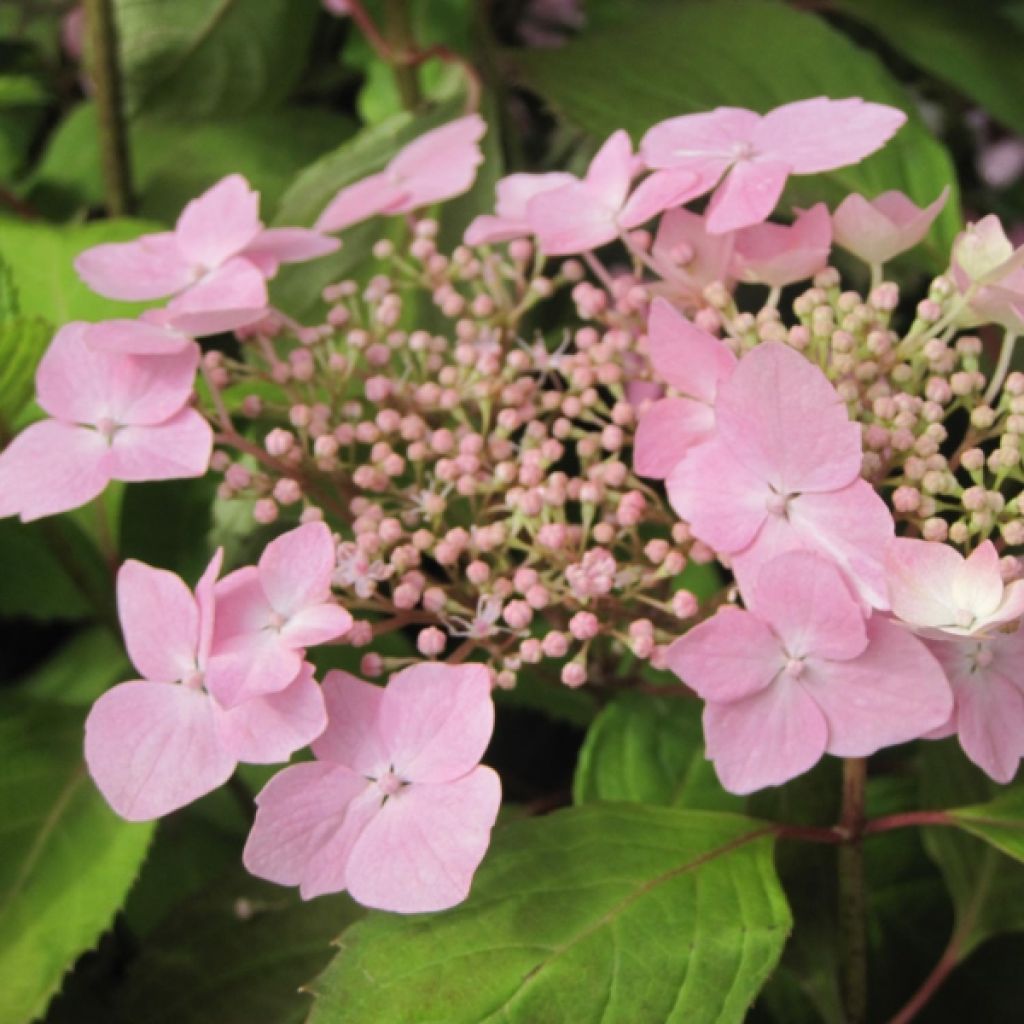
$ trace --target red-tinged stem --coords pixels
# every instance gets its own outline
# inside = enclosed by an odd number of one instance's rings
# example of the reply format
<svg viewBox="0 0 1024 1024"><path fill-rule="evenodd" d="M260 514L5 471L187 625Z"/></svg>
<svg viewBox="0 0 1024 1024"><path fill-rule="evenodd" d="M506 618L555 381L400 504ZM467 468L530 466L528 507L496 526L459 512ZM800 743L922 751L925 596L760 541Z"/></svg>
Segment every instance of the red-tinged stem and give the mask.
<svg viewBox="0 0 1024 1024"><path fill-rule="evenodd" d="M864 837L900 828L926 826L954 826L956 822L947 811L920 811L899 813L876 818L866 822L863 831Z"/></svg>
<svg viewBox="0 0 1024 1024"><path fill-rule="evenodd" d="M846 842L845 834L837 827L804 826L790 825L779 825L776 831L777 838L799 841L835 845Z"/></svg>
<svg viewBox="0 0 1024 1024"><path fill-rule="evenodd" d="M931 972L919 988L903 1008L891 1019L890 1024L909 1024L932 998L958 963L960 956L961 935L958 929L953 935L947 947Z"/></svg>
<svg viewBox="0 0 1024 1024"><path fill-rule="evenodd" d="M863 845L862 841L865 829L865 805L867 762L865 758L844 758L843 763L842 807L839 827L844 840L838 850L840 977L846 1024L867 1024L867 907Z"/></svg>

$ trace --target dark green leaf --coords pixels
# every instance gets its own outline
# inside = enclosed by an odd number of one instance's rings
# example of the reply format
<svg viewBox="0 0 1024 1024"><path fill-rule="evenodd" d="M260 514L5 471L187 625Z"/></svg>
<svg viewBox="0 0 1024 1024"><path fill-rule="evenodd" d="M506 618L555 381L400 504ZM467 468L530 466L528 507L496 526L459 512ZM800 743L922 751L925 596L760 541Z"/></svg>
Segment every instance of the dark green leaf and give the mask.
<svg viewBox="0 0 1024 1024"><path fill-rule="evenodd" d="M81 754L82 716L79 710L60 705L8 699L0 707L0 891L0 1017L4 1024L21 1024L42 1013L65 973L82 952L92 947L120 907L138 871L150 839L153 825L124 823L107 806L86 773Z"/></svg>
<svg viewBox="0 0 1024 1024"><path fill-rule="evenodd" d="M960 808L950 813L956 825L1018 861L1024 861L1024 785L1018 784L1004 789L999 796L989 802Z"/></svg>
<svg viewBox="0 0 1024 1024"><path fill-rule="evenodd" d="M763 112L783 103L823 94L837 98L857 96L906 109L910 120L887 147L860 164L823 175L793 178L788 194L793 202L835 201L848 192L859 191L872 196L888 189L900 189L920 203L932 201L945 185L956 182L950 156L925 127L907 94L874 55L862 50L820 18L768 0L698 0L585 36L560 50L517 53L512 57L524 81L574 122L601 138L623 127L637 140L649 126L666 118L725 105L743 106ZM951 201L932 232L930 254L938 270L948 262L948 246L960 224L956 200Z"/></svg>
<svg viewBox="0 0 1024 1024"><path fill-rule="evenodd" d="M776 963L790 926L790 916L772 865L772 836L764 824L738 816L620 804L577 808L500 828L467 903L444 914L410 916L372 915L344 933L339 955L312 987L317 997L310 1024L441 1022L451 1024L544 1024L610 1021L723 1024L743 1020L753 998Z"/></svg>
<svg viewBox="0 0 1024 1024"><path fill-rule="evenodd" d="M725 791L718 782L711 763L705 760L700 703L694 699L626 694L604 708L591 725L579 757L574 786L574 800L579 804L601 801L623 801L664 805L705 810L742 810L743 801Z"/></svg>
<svg viewBox="0 0 1024 1024"><path fill-rule="evenodd" d="M128 662L122 643L109 629L97 626L80 631L63 644L59 650L18 684L33 699L46 700L71 705L88 705L112 685L137 675Z"/></svg>

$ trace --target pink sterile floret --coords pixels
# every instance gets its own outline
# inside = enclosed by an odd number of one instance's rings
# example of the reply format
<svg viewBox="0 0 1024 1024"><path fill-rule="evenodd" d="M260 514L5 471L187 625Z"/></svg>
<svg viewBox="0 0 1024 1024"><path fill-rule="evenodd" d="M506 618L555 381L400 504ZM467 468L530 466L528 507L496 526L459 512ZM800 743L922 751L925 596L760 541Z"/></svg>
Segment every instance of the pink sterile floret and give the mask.
<svg viewBox="0 0 1024 1024"><path fill-rule="evenodd" d="M573 175L563 172L551 172L541 174L517 173L505 177L496 184L496 201L495 214L478 215L470 224L465 232L464 241L469 245L487 244L511 240L531 234L532 230L527 220L526 204L536 196L577 181Z"/></svg>
<svg viewBox="0 0 1024 1024"><path fill-rule="evenodd" d="M194 341L177 354L164 356L131 356L94 351L84 340L89 325L75 321L60 329L41 361L36 374L37 402L50 417L28 426L0 456L0 516L19 515L23 522L81 506L101 493L110 480L133 481L157 480L203 476L209 465L213 440L211 427L200 414L188 406L200 353Z"/></svg>
<svg viewBox="0 0 1024 1024"><path fill-rule="evenodd" d="M967 638L978 637L1024 617L1024 579L1005 584L1001 574L999 554L991 541L985 540L966 558L954 549L944 544L909 538L897 538L889 551L887 562L889 594L893 614L920 633L938 638L945 634Z"/></svg>
<svg viewBox="0 0 1024 1024"><path fill-rule="evenodd" d="M885 618L874 614L865 624L860 607L833 564L818 554L792 551L768 562L742 594L747 609L726 608L673 643L667 654L669 667L705 700L704 725L708 753L725 788L740 794L783 783L811 768L825 752L842 757L866 757L881 748L920 737L942 723L950 713L953 698L941 668L920 639Z"/></svg>
<svg viewBox="0 0 1024 1024"><path fill-rule="evenodd" d="M869 201L858 193L847 196L832 215L835 242L869 264L880 265L918 244L925 236L947 201L949 190L948 185L928 207L920 208L901 191L888 191Z"/></svg>
<svg viewBox="0 0 1024 1024"><path fill-rule="evenodd" d="M763 116L742 108L720 107L710 112L674 117L651 127L642 140L641 152L649 167L691 170L702 178L706 190L721 181L711 200L707 220L709 232L721 233L765 221L775 207L789 175L817 173L856 163L882 146L906 120L906 115L897 109L855 98L836 100L818 97L782 105Z"/></svg>
<svg viewBox="0 0 1024 1024"><path fill-rule="evenodd" d="M486 123L478 114L472 114L429 131L404 147L382 171L344 188L333 198L318 218L315 227L317 231L338 231L377 215L403 213L460 195L471 187L476 175L476 169L483 159L479 143L486 131Z"/></svg>
<svg viewBox="0 0 1024 1024"><path fill-rule="evenodd" d="M765 223L742 229L735 235L734 266L736 275L743 280L765 284L777 288L812 277L826 266L831 248L832 234L831 219L826 205L820 202L808 210L799 212L792 225Z"/></svg>
<svg viewBox="0 0 1024 1024"><path fill-rule="evenodd" d="M731 232L715 234L708 233L705 217L684 208L668 209L659 222L651 250L653 258L663 272L666 282L652 282L648 287L654 292L678 294L693 306L703 305L703 289L713 282L719 282L730 288L733 280L733 251L735 235Z"/></svg>
<svg viewBox="0 0 1024 1024"><path fill-rule="evenodd" d="M262 318L267 306L266 280L275 275L281 263L306 261L336 250L339 243L312 230L296 228L265 229L259 218L259 196L242 176L232 173L185 206L173 231L146 235L127 243L106 243L84 251L75 261L76 270L91 289L110 298L143 301L175 296L159 317L166 325L196 336L235 329Z"/></svg>
<svg viewBox="0 0 1024 1024"><path fill-rule="evenodd" d="M990 323L997 323L1014 332L1024 331L1024 246L1015 249L997 215L989 215L970 225L954 241L950 271L960 293L969 297L968 305L958 318L960 326L973 326Z"/></svg>
<svg viewBox="0 0 1024 1024"><path fill-rule="evenodd" d="M705 190L696 174L686 171L667 172L647 178L630 194L632 180L644 165L633 154L629 135L621 130L610 136L594 157L583 179L574 181L552 190L544 189L526 203L526 219L542 250L549 255L563 255L591 250L614 240L622 231L638 226L669 207L679 205Z"/></svg>
<svg viewBox="0 0 1024 1024"><path fill-rule="evenodd" d="M171 812L212 791L228 779L239 761L263 763L286 762L293 752L311 742L327 725L324 701L310 665L303 665L287 688L270 696L250 700L228 710L207 691L204 678L215 620L214 586L223 554L218 550L199 582L194 596L178 576L134 561L125 562L118 574L116 595L128 654L143 679L115 685L94 703L85 725L85 759L94 781L114 810L127 820L148 820Z"/></svg>
<svg viewBox="0 0 1024 1024"><path fill-rule="evenodd" d="M1008 783L1013 779L1024 751L1024 681L1021 677L1021 666L1024 661L1024 630L1018 628L1010 634L997 630L990 634L944 639L929 639L925 642L943 667L953 691L954 709L946 724L928 735L934 738L956 734L966 755L997 782Z"/></svg>
<svg viewBox="0 0 1024 1024"><path fill-rule="evenodd" d="M785 343L763 343L743 357L730 377L720 385L715 405L715 429L711 439L691 448L667 477L669 502L700 540L719 553L729 555L740 586L750 583L765 563L786 550L812 550L833 560L865 603L880 610L888 607L884 558L895 531L892 516L884 502L861 476L861 429L850 420L843 402L822 371Z"/></svg>
<svg viewBox="0 0 1024 1024"><path fill-rule="evenodd" d="M644 413L638 424L634 447L634 468L640 475L660 479L667 477L691 447L709 438L715 427L714 403L720 386L733 372L738 361L723 342L695 326L664 299L658 298L652 304L648 324L649 355L656 374L684 396L659 399Z"/></svg>
<svg viewBox="0 0 1024 1024"><path fill-rule="evenodd" d="M340 671L329 672L324 683L330 725L313 746L317 761L290 766L273 778L256 799L259 809L244 854L245 865L253 874L284 885L298 885L304 899L347 889L353 898L367 906L404 913L444 910L467 897L473 876L485 852L501 800L500 780L493 770L479 764L493 729L494 714L489 675L484 665L454 666L430 663L412 666L393 676L385 690Z"/></svg>
<svg viewBox="0 0 1024 1024"><path fill-rule="evenodd" d="M311 522L285 533L266 546L257 565L233 571L216 585L217 615L207 679L208 688L224 706L230 707L256 696L280 691L289 685L301 667L306 647L324 643L345 634L352 625L352 616L332 600L331 583L335 567L335 547L330 530L323 522Z"/></svg>

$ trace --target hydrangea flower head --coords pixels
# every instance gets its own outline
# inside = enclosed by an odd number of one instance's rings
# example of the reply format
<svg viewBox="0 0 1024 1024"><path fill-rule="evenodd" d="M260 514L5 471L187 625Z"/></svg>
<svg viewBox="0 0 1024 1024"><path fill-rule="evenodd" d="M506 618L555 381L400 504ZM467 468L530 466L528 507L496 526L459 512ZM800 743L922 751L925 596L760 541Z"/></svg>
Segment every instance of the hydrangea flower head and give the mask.
<svg viewBox="0 0 1024 1024"><path fill-rule="evenodd" d="M398 672L384 689L335 670L323 682L330 724L313 746L317 761L291 766L274 777L257 797L259 810L243 856L247 869L256 875L284 885L298 885L304 899L347 889L354 899L370 907L405 913L442 910L465 900L475 871L485 853L501 799L500 780L491 769L479 764L492 732L494 715L488 671L481 665L418 664Z"/></svg>
<svg viewBox="0 0 1024 1024"><path fill-rule="evenodd" d="M322 732L327 722L324 701L310 665L303 665L285 690L226 709L208 692L205 683L215 619L214 586L223 555L218 550L192 594L179 576L131 560L123 564L117 576L118 605L128 653L143 679L118 684L95 702L86 721L85 756L89 771L101 792L116 812L130 821L147 820L170 813L215 789L230 777L239 761L270 763L284 761Z"/></svg>
<svg viewBox="0 0 1024 1024"><path fill-rule="evenodd" d="M98 352L85 342L90 325L76 321L61 327L41 361L36 374L37 400L49 417L27 427L0 456L0 516L19 515L24 522L75 508L97 497L111 480L140 481L198 477L207 472L213 444L213 433L205 418L188 406L200 353L194 341L173 355L145 357Z"/></svg>
<svg viewBox="0 0 1024 1024"><path fill-rule="evenodd" d="M726 608L689 631L668 649L670 669L707 701L703 719L708 753L725 788L740 794L783 783L811 768L825 752L842 757L866 757L881 748L920 737L946 720L953 701L941 668L920 640L882 616L873 615L866 623L841 574L827 558L807 552L789 552L764 564L752 585L742 590L746 609Z"/></svg>
<svg viewBox="0 0 1024 1024"><path fill-rule="evenodd" d="M746 109L730 107L668 119L650 128L641 142L641 153L650 168L690 169L700 176L707 190L720 182L712 198L708 214L708 230L719 234L765 221L777 204L789 175L818 173L856 163L882 146L904 123L907 115L894 108L853 98L838 100L818 97L782 105L763 116Z"/></svg>

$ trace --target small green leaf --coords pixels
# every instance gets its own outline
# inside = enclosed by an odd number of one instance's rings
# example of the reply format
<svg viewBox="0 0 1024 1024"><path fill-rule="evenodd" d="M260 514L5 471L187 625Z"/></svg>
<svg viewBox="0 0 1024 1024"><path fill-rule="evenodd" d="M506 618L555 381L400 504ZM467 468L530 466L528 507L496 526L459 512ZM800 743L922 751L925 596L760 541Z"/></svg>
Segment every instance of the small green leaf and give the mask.
<svg viewBox="0 0 1024 1024"><path fill-rule="evenodd" d="M802 204L823 199L834 202L852 190L872 195L899 188L920 203L931 202L945 185L956 183L951 157L921 121L911 98L875 55L859 48L819 17L769 0L695 0L584 36L558 51L536 50L509 55L524 81L573 122L602 138L623 127L637 140L652 124L673 116L707 110L719 105L743 106L763 112L783 103L820 95L838 98L856 96L901 107L910 120L887 146L861 163L826 174L792 178L787 194L792 202ZM948 263L948 247L961 222L954 197L932 230L929 254L937 270ZM594 69L614 69L614 73L599 73Z"/></svg>
<svg viewBox="0 0 1024 1024"><path fill-rule="evenodd" d="M82 712L66 706L7 698L0 706L0 834L0 1024L23 1024L41 1014L66 973L80 954L93 946L122 904L144 858L153 825L124 823L111 811L87 775L81 756Z"/></svg>
<svg viewBox="0 0 1024 1024"><path fill-rule="evenodd" d="M448 1024L545 1024L608 1021L726 1024L743 1020L758 990L776 965L792 921L772 864L771 827L744 817L618 803L577 808L499 828L467 903L442 914L407 916L373 914L344 933L336 959L311 987L316 997L309 1024L401 1024L413 1021L443 1021Z"/></svg>
<svg viewBox="0 0 1024 1024"><path fill-rule="evenodd" d="M989 802L960 808L950 812L953 822L963 830L978 837L1015 860L1024 862L1024 785L1018 784L1005 789L999 796Z"/></svg>
<svg viewBox="0 0 1024 1024"><path fill-rule="evenodd" d="M53 328L47 320L37 316L20 316L10 319L0 318L0 432L10 435L19 423L34 394L34 379L37 366L53 334Z"/></svg>
<svg viewBox="0 0 1024 1024"><path fill-rule="evenodd" d="M591 725L579 757L574 784L574 801L579 804L601 801L624 801L708 810L742 810L743 801L725 791L718 782L711 764L705 759L700 702L684 697L660 697L626 693L603 709Z"/></svg>
<svg viewBox="0 0 1024 1024"><path fill-rule="evenodd" d="M197 120L211 114L219 116L265 109L285 99L303 71L319 8L315 0L216 0L115 0L126 105L130 114L159 111L187 120Z"/></svg>

